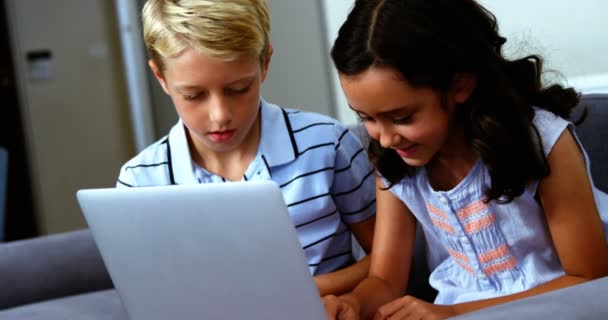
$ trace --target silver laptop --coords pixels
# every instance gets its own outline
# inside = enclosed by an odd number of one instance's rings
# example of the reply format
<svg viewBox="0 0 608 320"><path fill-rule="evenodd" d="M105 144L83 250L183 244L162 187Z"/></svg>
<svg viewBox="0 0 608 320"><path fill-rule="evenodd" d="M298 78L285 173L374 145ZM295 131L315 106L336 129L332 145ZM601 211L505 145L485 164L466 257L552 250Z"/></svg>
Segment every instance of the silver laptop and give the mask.
<svg viewBox="0 0 608 320"><path fill-rule="evenodd" d="M77 194L79 203L116 288L131 319L140 320L165 319L325 319L326 315L280 191L274 182L235 182L231 183L119 189L98 189L80 190Z"/></svg>

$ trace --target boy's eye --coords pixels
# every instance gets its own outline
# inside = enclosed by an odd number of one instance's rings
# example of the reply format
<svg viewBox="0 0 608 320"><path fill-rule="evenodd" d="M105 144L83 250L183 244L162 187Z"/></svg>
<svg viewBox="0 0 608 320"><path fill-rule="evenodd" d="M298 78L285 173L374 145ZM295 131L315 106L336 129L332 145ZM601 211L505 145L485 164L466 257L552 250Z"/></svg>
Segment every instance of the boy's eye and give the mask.
<svg viewBox="0 0 608 320"><path fill-rule="evenodd" d="M227 88L226 90L228 94L239 94L246 93L249 89L252 86L244 86L246 87L232 88Z"/></svg>
<svg viewBox="0 0 608 320"><path fill-rule="evenodd" d="M185 95L183 96L184 100L189 101L193 101L197 99L198 97L198 95Z"/></svg>

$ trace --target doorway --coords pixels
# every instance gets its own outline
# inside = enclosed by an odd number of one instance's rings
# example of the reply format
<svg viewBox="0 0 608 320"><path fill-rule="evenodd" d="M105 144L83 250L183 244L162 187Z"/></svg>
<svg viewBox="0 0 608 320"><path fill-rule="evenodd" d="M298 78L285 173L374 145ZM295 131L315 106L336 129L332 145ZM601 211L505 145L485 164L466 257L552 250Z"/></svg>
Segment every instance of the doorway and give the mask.
<svg viewBox="0 0 608 320"><path fill-rule="evenodd" d="M14 66L11 47L6 10L4 1L0 1L0 62L0 108L0 146L6 148L9 156L7 188L4 223L4 241L15 240L34 237L39 234L36 227L34 203L32 193L28 156L26 150L26 143L21 112L19 105Z"/></svg>

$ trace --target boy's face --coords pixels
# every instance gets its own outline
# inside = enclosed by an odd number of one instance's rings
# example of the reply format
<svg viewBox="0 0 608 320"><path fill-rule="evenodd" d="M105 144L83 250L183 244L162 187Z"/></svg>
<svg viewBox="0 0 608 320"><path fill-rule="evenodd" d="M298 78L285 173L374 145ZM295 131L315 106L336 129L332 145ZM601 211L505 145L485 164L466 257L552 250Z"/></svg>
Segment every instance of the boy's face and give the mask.
<svg viewBox="0 0 608 320"><path fill-rule="evenodd" d="M160 72L155 63L151 60L149 64L165 92L171 97L179 116L188 130L192 142L199 153L221 153L248 149L250 143L258 143L257 135L250 133L256 125L259 114L260 95L261 83L266 79L270 55L262 66L259 59L244 55L233 61L223 61L206 56L192 49L188 49L175 58L165 59L164 63L165 67L164 72Z"/></svg>

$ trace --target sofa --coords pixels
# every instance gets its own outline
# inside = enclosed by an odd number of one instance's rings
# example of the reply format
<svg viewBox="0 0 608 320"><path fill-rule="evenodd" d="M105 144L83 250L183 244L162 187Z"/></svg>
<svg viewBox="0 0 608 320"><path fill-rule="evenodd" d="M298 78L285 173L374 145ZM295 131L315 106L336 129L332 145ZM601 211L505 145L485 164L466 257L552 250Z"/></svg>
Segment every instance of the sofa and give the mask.
<svg viewBox="0 0 608 320"><path fill-rule="evenodd" d="M86 229L71 232L0 244L0 320L19 319L37 320L72 319L129 319L109 276L90 232ZM583 96L581 104L587 108L588 113L587 120L576 130L591 159L592 164L591 169L595 184L608 193L608 144L604 143L608 140L608 94L593 94ZM412 294L428 301L433 299L435 292L428 284L428 271L425 266L424 249L424 239L419 231L416 240L414 271L408 291Z"/></svg>

